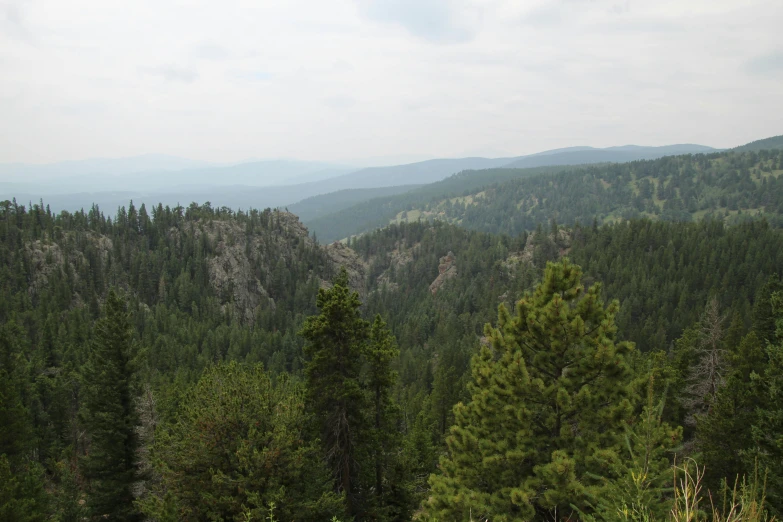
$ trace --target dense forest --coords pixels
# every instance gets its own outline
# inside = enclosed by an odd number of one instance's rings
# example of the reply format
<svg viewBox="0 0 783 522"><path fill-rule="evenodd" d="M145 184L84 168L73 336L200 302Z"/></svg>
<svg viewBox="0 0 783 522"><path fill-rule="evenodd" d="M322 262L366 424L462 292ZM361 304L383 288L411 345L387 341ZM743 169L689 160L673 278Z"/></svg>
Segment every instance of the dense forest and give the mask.
<svg viewBox="0 0 783 522"><path fill-rule="evenodd" d="M722 218L690 222L634 219L601 225L595 220L566 227L553 220L515 236L484 233L441 222L400 223L354 239L348 244L318 245L294 215L276 210L240 212L210 206L122 208L109 218L99 210L53 215L42 203L24 206L6 200L0 208L0 520L403 520L686 519L685 506L700 505L687 519L729 518L731 507L778 515L783 509L783 463L780 385L783 345L783 232L763 219L727 224ZM713 511L709 498L729 498Z"/></svg>
<svg viewBox="0 0 783 522"><path fill-rule="evenodd" d="M499 183L519 178L563 172L575 168L560 166L517 169L505 168L496 168L481 170L466 170L453 175L441 181L425 185L402 194L374 198L325 214L319 213L307 218L301 217L312 233L327 242L341 239L388 225L401 212L407 209L419 208L444 199L469 195ZM339 192L318 197L330 201L343 199ZM300 208L304 201L290 207L291 209Z"/></svg>
<svg viewBox="0 0 783 522"><path fill-rule="evenodd" d="M657 160L552 169L500 169L462 173L440 183L384 199L376 199L306 222L319 237L329 241L343 238L397 221L444 220L467 228L489 232L517 235L553 218L564 224L588 223L597 218L599 224L644 217L651 219L687 221L705 218L718 219L731 223L763 216L776 226L781 223L783 208L783 149L761 150L751 149L745 152L732 151L703 155L668 156Z"/></svg>

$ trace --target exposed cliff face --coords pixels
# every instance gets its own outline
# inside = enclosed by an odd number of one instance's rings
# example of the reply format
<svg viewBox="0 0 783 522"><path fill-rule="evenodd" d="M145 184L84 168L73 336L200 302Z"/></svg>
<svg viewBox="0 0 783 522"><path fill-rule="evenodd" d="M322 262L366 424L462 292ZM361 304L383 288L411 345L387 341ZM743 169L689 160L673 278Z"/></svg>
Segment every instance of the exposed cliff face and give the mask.
<svg viewBox="0 0 783 522"><path fill-rule="evenodd" d="M289 268L305 259L311 265L309 278L326 285L332 274L344 265L348 273L351 287L361 293L365 292L368 269L367 264L352 249L341 243L317 247L305 227L293 213L273 210L270 219L271 225L248 230L245 224L233 219L209 219L189 221L165 231L165 241L173 251L178 251L188 244L197 244L205 254L206 276L211 289L225 311L231 310L238 320L248 323L252 323L259 308L274 307L284 287L280 281L290 276ZM26 261L33 269L28 291L33 298L49 282L53 274L64 275L78 281L80 272L98 263L105 267L109 263L133 263L129 260L108 259L113 256L124 256L123 251L113 252L113 242L109 237L90 231L70 233L54 241L30 241L25 246L24 253ZM161 294L175 282L162 280L158 283ZM80 306L84 303L76 293L73 306ZM125 287L126 281L121 279L115 283Z"/></svg>
<svg viewBox="0 0 783 522"><path fill-rule="evenodd" d="M535 264L535 254L537 250L546 250L543 257L545 258L562 257L569 253L571 246L571 235L567 230L559 229L556 235L552 233L543 238L538 238L535 232L529 233L523 250L516 252L510 254L503 264L506 269L510 271L517 265L521 263Z"/></svg>
<svg viewBox="0 0 783 522"><path fill-rule="evenodd" d="M398 284L393 281L392 275L405 266L412 262L414 257L414 253L420 245L416 244L406 249L399 240L395 248L389 255L389 266L376 279L377 288L384 288L393 291L398 289Z"/></svg>
<svg viewBox="0 0 783 522"><path fill-rule="evenodd" d="M30 297L35 298L43 287L49 284L49 279L56 273L76 281L80 279L79 268L84 266L87 262L86 252L76 249L71 243L70 248L63 248L59 242L44 242L40 240L35 240L27 243L24 248L24 254L31 270L31 277L28 290ZM112 242L110 238L90 232L86 232L80 238L80 242L92 252L94 256L93 262L105 264L112 249ZM81 296L76 292L73 296L75 306L79 306L83 303ZM69 236L61 240L73 243Z"/></svg>
<svg viewBox="0 0 783 522"><path fill-rule="evenodd" d="M446 256L441 257L439 261L439 274L429 287L430 290L433 295L442 287L446 280L457 276L456 256L450 250Z"/></svg>
<svg viewBox="0 0 783 522"><path fill-rule="evenodd" d="M334 274L343 266L347 270L351 287L367 298L367 293L380 290L397 291L401 278L408 279L407 271L418 257L420 245L400 239L383 254L375 253L366 258L341 242L318 247L298 218L289 212L273 211L263 215L263 225L248 226L248 222L227 217L203 218L187 220L163 230L156 243L157 250L165 242L167 254L199 256L201 264L195 267L196 258L182 260L189 268L182 273L159 270L158 259L148 257L146 267L136 256L145 250L143 232L134 238L122 238L114 245L111 238L92 231L70 232L54 241L33 241L25 244L25 257L33 268L29 289L32 297L51 280L52 274L66 275L77 281L83 272L99 264L108 270L106 282L133 292L141 286L147 289L146 295L140 296L143 303L174 298L181 307L180 296L187 296L188 276L206 281L222 309L243 323L253 323L261 310L283 306L279 299L290 297L291 277L303 278L314 286L328 287ZM433 295L458 274L457 257L451 250L439 260L438 277L425 283ZM532 256L533 238L523 252L516 255ZM86 304L75 292L73 307ZM149 273L152 280L141 285L138 278Z"/></svg>
<svg viewBox="0 0 783 522"><path fill-rule="evenodd" d="M364 296L366 287L367 267L365 263L356 252L341 242L335 242L324 247L327 256L336 271L345 266L348 275L350 287ZM326 288L331 286L331 282L323 279L322 286Z"/></svg>

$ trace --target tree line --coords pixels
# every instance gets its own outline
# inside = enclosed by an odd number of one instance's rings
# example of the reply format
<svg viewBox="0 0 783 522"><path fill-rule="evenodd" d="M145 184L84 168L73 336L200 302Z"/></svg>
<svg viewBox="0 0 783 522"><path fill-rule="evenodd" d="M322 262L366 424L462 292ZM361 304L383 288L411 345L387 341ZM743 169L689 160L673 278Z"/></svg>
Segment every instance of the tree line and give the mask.
<svg viewBox="0 0 783 522"><path fill-rule="evenodd" d="M780 411L781 232L763 221L675 223L642 219L610 225L548 225L515 237L477 232L441 223L399 224L350 242L366 268L364 288L351 287L347 273L334 270L319 247L286 214L273 211L238 213L205 205L176 209L122 209L111 220L98 211L53 216L42 204L27 207L8 202L0 210L0 362L0 476L0 512L8 520L78 520L110 514L118 520L330 520L477 520L524 520L552 518L665 518L679 507L674 478L699 477L703 518L711 514L708 503L739 477L747 483L747 500L775 514L781 511ZM239 293L214 280L215 260L229 252L246 253L265 295L249 317L239 311ZM458 272L433 295L428 286L438 274L438 259L452 250Z"/></svg>

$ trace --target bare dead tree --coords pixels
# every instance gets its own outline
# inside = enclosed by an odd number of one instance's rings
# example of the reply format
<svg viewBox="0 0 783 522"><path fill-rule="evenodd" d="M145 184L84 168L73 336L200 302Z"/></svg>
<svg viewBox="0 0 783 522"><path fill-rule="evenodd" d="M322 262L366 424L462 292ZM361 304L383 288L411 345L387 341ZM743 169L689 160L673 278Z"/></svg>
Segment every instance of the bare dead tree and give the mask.
<svg viewBox="0 0 783 522"><path fill-rule="evenodd" d="M685 420L686 424L693 426L696 422L697 417L708 413L716 395L725 382L726 354L722 344L725 333L724 324L727 318L726 314L721 314L717 299L713 297L707 304L700 320L699 329L699 341L697 345L698 361L692 368L689 383L686 389L686 399L683 405L690 411Z"/></svg>
<svg viewBox="0 0 783 522"><path fill-rule="evenodd" d="M155 431L158 424L158 415L156 407L156 399L149 383L145 383L140 394L136 399L136 406L140 422L136 429L140 442L137 452L137 464L141 480L134 485L134 495L138 498L144 495L150 481L156 482L161 479L154 471L150 452L155 440Z"/></svg>

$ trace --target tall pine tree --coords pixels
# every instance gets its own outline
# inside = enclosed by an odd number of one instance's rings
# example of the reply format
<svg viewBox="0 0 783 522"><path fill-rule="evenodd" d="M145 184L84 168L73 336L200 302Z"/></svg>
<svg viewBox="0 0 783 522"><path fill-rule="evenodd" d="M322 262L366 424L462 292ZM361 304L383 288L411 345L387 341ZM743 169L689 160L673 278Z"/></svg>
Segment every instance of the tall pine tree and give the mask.
<svg viewBox="0 0 783 522"><path fill-rule="evenodd" d="M405 495L400 503L401 483L388 484L388 472L394 464L397 449L400 445L400 435L395 425L396 408L390 392L397 379L397 373L391 369L392 362L400 354L395 339L380 316L376 315L371 327L368 342L365 349L366 373L365 378L366 388L369 393L369 416L373 426L369 430L374 476L372 480L377 516L401 515L400 510L404 510Z"/></svg>
<svg viewBox="0 0 783 522"><path fill-rule="evenodd" d="M543 281L517 303L514 317L501 304L496 328L487 326L485 333L492 342L473 358L469 403L455 406L455 423L447 439L448 453L441 461L441 473L431 476L432 493L426 508L428 516L444 520L526 521L568 517L574 507L587 512L616 472L619 459L619 443L632 412L631 374L626 358L633 348L629 343L615 343L617 301L604 308L598 283L585 292L579 267L565 260L547 265Z"/></svg>
<svg viewBox="0 0 783 522"><path fill-rule="evenodd" d="M320 438L323 444L329 466L336 481L336 490L345 495L347 512L352 515L356 513L360 504L360 492L356 490L359 471L357 453L367 422L365 417L366 397L361 381L362 357L369 331L369 323L362 319L359 310L361 303L358 294L349 288L347 271L343 268L335 279L332 288L319 290L316 303L320 313L307 318L300 333L306 339L305 354L308 360L305 370L308 388L308 405L316 420Z"/></svg>
<svg viewBox="0 0 783 522"><path fill-rule="evenodd" d="M756 445L755 454L751 456L755 464L768 472L767 485L767 498L774 515L783 515L783 342L779 341L775 344L768 344L767 349L768 360L763 375L753 375L760 394L760 404L756 410L756 420L752 428L752 434ZM776 339L783 339L783 292L774 292L770 300L776 328Z"/></svg>
<svg viewBox="0 0 783 522"><path fill-rule="evenodd" d="M138 481L137 454L139 443L136 429L139 423L134 400L134 358L130 319L124 302L114 290L110 290L104 308L104 316L96 322L88 362L84 369L83 380L84 398L82 416L89 439L89 451L83 463L84 474L89 481L89 506L94 517L107 517L113 520L130 521L139 520L140 516L134 505L133 485Z"/></svg>

